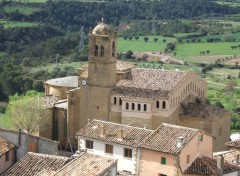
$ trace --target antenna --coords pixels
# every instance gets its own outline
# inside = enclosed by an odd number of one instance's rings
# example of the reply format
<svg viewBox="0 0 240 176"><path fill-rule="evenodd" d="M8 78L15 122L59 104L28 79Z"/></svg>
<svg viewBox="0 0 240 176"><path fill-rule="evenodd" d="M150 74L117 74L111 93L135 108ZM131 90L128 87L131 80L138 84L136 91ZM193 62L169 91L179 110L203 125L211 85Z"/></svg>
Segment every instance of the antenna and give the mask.
<svg viewBox="0 0 240 176"><path fill-rule="evenodd" d="M153 17L152 24L152 35L156 35L156 30L155 21L155 17Z"/></svg>

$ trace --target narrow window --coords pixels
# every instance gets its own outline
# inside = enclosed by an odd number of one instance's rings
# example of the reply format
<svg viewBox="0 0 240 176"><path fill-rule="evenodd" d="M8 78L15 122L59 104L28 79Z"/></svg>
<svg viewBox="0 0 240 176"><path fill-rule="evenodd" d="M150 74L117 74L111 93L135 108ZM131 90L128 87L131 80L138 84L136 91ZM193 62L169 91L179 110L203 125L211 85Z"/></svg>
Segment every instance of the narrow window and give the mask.
<svg viewBox="0 0 240 176"><path fill-rule="evenodd" d="M159 101L156 101L156 108L159 108L160 106L160 105Z"/></svg>
<svg viewBox="0 0 240 176"><path fill-rule="evenodd" d="M122 100L123 99L119 98L119 105L122 105Z"/></svg>
<svg viewBox="0 0 240 176"><path fill-rule="evenodd" d="M159 176L166 176L168 175L163 174L159 174Z"/></svg>
<svg viewBox="0 0 240 176"><path fill-rule="evenodd" d="M9 151L5 153L5 160L8 161L9 161Z"/></svg>
<svg viewBox="0 0 240 176"><path fill-rule="evenodd" d="M148 105L144 104L144 111L147 111L147 106Z"/></svg>
<svg viewBox="0 0 240 176"><path fill-rule="evenodd" d="M113 42L112 45L112 55L114 58L115 54L115 42Z"/></svg>
<svg viewBox="0 0 240 176"><path fill-rule="evenodd" d="M131 158L132 158L132 149L126 148L124 148L124 157Z"/></svg>
<svg viewBox="0 0 240 176"><path fill-rule="evenodd" d="M200 141L203 141L203 135L200 135Z"/></svg>
<svg viewBox="0 0 240 176"><path fill-rule="evenodd" d="M165 109L166 107L166 102L164 100L162 103L162 109Z"/></svg>
<svg viewBox="0 0 240 176"><path fill-rule="evenodd" d="M222 134L222 127L220 127L219 132L219 136L223 135Z"/></svg>
<svg viewBox="0 0 240 176"><path fill-rule="evenodd" d="M105 47L101 46L101 51L100 55L101 57L104 56L104 48Z"/></svg>
<svg viewBox="0 0 240 176"><path fill-rule="evenodd" d="M117 103L117 97L114 97L114 105L118 104Z"/></svg>
<svg viewBox="0 0 240 176"><path fill-rule="evenodd" d="M138 111L141 111L141 104L138 104Z"/></svg>
<svg viewBox="0 0 240 176"><path fill-rule="evenodd" d="M129 103L126 103L126 110L130 109L129 108Z"/></svg>
<svg viewBox="0 0 240 176"><path fill-rule="evenodd" d="M186 160L187 164L190 162L190 155L187 155L187 162Z"/></svg>
<svg viewBox="0 0 240 176"><path fill-rule="evenodd" d="M95 56L98 56L98 47L99 46L95 45Z"/></svg>
<svg viewBox="0 0 240 176"><path fill-rule="evenodd" d="M167 158L163 157L161 159L161 164L166 165L166 159Z"/></svg>
<svg viewBox="0 0 240 176"><path fill-rule="evenodd" d="M135 105L136 104L132 103L132 110L135 110Z"/></svg>
<svg viewBox="0 0 240 176"><path fill-rule="evenodd" d="M170 102L172 108L173 106L173 105L172 102L173 104L172 100L172 98Z"/></svg>
<svg viewBox="0 0 240 176"><path fill-rule="evenodd" d="M93 149L93 141L87 140L86 141L86 148L91 149Z"/></svg>
<svg viewBox="0 0 240 176"><path fill-rule="evenodd" d="M113 145L107 144L106 143L105 152L105 153L112 154L113 154Z"/></svg>

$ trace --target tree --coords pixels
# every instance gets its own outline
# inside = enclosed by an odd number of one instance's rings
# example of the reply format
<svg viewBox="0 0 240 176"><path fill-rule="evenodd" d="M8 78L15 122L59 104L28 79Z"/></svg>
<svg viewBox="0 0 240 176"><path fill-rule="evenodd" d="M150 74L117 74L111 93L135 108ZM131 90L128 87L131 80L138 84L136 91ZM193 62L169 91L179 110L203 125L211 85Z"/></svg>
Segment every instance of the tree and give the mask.
<svg viewBox="0 0 240 176"><path fill-rule="evenodd" d="M156 42L158 41L158 38L155 38L153 39L155 43Z"/></svg>
<svg viewBox="0 0 240 176"><path fill-rule="evenodd" d="M127 37L130 39L128 40L132 40L133 37L131 36Z"/></svg>
<svg viewBox="0 0 240 176"><path fill-rule="evenodd" d="M135 36L135 37L136 42L139 38L138 36Z"/></svg>
<svg viewBox="0 0 240 176"><path fill-rule="evenodd" d="M220 108L224 108L224 107L220 101L218 101L215 103L215 107L216 106Z"/></svg>
<svg viewBox="0 0 240 176"><path fill-rule="evenodd" d="M131 59L133 54L133 51L129 50L126 52L125 58L126 56L126 59Z"/></svg>
<svg viewBox="0 0 240 176"><path fill-rule="evenodd" d="M144 37L144 41L147 42L148 42L149 38L148 37Z"/></svg>
<svg viewBox="0 0 240 176"><path fill-rule="evenodd" d="M164 39L162 40L164 44L167 40L165 39Z"/></svg>
<svg viewBox="0 0 240 176"><path fill-rule="evenodd" d="M7 110L10 115L13 126L16 129L21 129L25 130L29 133L31 133L36 132L39 128L40 123L44 123L44 120L48 113L48 111L44 109L41 97L39 95L37 96L23 96L15 95L15 97L10 98L10 102L8 107Z"/></svg>

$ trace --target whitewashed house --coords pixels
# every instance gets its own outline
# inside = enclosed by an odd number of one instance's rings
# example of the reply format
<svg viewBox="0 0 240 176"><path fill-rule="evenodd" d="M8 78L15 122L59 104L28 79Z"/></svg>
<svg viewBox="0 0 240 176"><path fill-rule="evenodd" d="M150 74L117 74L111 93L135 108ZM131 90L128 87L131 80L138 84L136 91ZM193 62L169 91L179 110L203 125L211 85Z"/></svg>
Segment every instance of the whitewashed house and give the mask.
<svg viewBox="0 0 240 176"><path fill-rule="evenodd" d="M117 164L118 171L133 174L137 174L139 164L140 160L140 150L139 145L143 142L145 138L154 131L146 129L108 122L96 120L94 120L82 129L77 133L79 148L78 146L80 152L86 149L87 153L91 153L104 156L108 156L113 158L118 159L118 166Z"/></svg>

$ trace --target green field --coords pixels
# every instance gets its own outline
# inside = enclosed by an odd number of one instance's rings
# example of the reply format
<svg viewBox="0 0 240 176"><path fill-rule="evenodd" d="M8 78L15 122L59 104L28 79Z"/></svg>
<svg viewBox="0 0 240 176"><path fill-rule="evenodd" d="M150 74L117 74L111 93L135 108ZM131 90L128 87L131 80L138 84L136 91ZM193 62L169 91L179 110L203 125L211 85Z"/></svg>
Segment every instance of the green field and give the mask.
<svg viewBox="0 0 240 176"><path fill-rule="evenodd" d="M205 55L206 58L209 58L209 56L220 55L237 55L240 53L240 49L231 49L231 46L240 44L240 43L234 42L220 42L216 43L190 43L178 44L176 48L177 57L186 59L186 60L194 62L200 62L197 60L191 60L194 59L194 56L200 56L200 52L203 51L209 50L210 51L209 55Z"/></svg>
<svg viewBox="0 0 240 176"><path fill-rule="evenodd" d="M143 38L145 38L142 36L136 41L133 36L133 38L132 40L126 39L128 40L124 40L124 38L120 37L118 39L118 52L125 52L129 50L141 52L148 51L164 51L165 48L167 43L172 42L177 39L167 37L157 36L148 36L149 38L148 42L145 42ZM153 41L154 38L158 38L158 41L156 42ZM166 39L166 41L167 42L163 43L162 39Z"/></svg>
<svg viewBox="0 0 240 176"><path fill-rule="evenodd" d="M38 25L38 23L26 22L11 21L0 20L0 25L3 25L5 29L6 28L21 27L29 27L33 26Z"/></svg>
<svg viewBox="0 0 240 176"><path fill-rule="evenodd" d="M4 7L4 11L9 12L7 13L14 12L19 12L19 13L28 15L40 10L39 8L34 7L30 7L19 5L15 5L13 6L6 6Z"/></svg>
<svg viewBox="0 0 240 176"><path fill-rule="evenodd" d="M44 3L48 0L11 0L11 1L25 3ZM0 0L0 1L1 1L2 0ZM7 0L7 1L8 1L9 0Z"/></svg>

